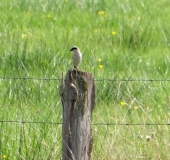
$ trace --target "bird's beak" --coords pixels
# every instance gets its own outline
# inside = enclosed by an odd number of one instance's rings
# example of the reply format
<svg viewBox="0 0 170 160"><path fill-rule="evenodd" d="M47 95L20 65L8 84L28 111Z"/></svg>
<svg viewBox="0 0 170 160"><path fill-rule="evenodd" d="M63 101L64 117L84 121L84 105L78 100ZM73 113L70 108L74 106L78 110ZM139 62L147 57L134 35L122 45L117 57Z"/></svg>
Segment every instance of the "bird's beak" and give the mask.
<svg viewBox="0 0 170 160"><path fill-rule="evenodd" d="M71 48L70 51L73 51L74 48Z"/></svg>

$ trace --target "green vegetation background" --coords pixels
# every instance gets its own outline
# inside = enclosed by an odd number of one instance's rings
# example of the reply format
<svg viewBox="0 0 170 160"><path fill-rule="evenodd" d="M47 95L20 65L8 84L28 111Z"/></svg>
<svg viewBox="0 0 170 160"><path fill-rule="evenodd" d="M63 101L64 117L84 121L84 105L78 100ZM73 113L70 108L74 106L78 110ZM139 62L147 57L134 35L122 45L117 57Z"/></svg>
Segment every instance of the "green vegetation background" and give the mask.
<svg viewBox="0 0 170 160"><path fill-rule="evenodd" d="M39 122L48 122L46 123L0 123L0 156L4 159L14 160L17 159L35 159L39 160L54 159L61 159L61 125L55 124L55 122L62 123L62 109L59 94L59 89L60 81L56 80L45 80L31 79L27 80L15 79L4 79L1 77L24 77L31 78L33 77L42 79L46 78L55 79L61 78L62 72L66 73L68 69L72 69L72 53L68 51L74 45L78 45L83 54L83 60L79 70L86 71L92 73L96 80L96 104L93 116L93 124L99 123L126 124L161 124L169 123L170 109L170 97L169 93L170 87L169 81L159 81L162 80L168 80L170 75L169 67L170 61L170 2L167 0L161 0L157 1L153 0L145 1L147 0L92 0L88 1L80 0L65 0L60 1L54 0L1 0L0 5L0 99L0 121L16 121ZM170 146L169 125L93 125L93 133L94 141L92 157L97 160L100 159L170 159ZM157 81L120 81L125 80L159 80ZM118 81L109 81L103 79L113 79ZM146 136L153 137L147 141Z"/></svg>

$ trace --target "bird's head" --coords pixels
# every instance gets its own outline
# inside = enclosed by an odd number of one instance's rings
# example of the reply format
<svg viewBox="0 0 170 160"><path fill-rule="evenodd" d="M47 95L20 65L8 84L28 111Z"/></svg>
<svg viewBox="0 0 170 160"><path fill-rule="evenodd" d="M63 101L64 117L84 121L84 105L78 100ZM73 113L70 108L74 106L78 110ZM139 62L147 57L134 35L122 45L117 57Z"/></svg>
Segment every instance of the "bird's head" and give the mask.
<svg viewBox="0 0 170 160"><path fill-rule="evenodd" d="M80 49L76 46L74 46L69 50L72 51L76 51Z"/></svg>

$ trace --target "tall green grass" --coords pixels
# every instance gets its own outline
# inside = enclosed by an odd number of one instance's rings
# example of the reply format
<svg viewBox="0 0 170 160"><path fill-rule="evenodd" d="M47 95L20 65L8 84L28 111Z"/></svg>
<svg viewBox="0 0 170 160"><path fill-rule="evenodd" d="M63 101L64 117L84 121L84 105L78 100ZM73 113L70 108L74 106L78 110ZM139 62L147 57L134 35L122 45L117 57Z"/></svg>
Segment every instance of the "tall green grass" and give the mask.
<svg viewBox="0 0 170 160"><path fill-rule="evenodd" d="M90 72L95 76L96 94L96 105L93 114L93 132L94 142L92 155L93 159L170 159L169 148L169 125L128 125L126 126L118 124L145 124L149 123L154 124L169 123L169 115L170 111L169 104L170 100L169 93L170 86L169 81L129 81L127 80L169 79L169 65L170 61L169 50L170 41L169 36L170 19L169 2L166 0L154 1L156 0L144 1L116 0L112 1L102 0L83 1L69 0L62 1L46 0L31 1L13 0L1 0L0 5L0 77L32 78L33 77L42 79L49 78L52 80L24 79L0 79L0 121L16 121L10 123L0 122L0 156L10 160L21 159L61 159L62 155L61 144L61 125L57 124L62 122L62 109L59 94L60 81L55 79L61 78L63 71L66 75L67 70L72 69L72 54L68 50L74 45L78 45L83 54L83 60L79 70ZM154 134L154 138L149 141L146 140L146 136ZM103 79L112 79L117 81L108 81ZM107 125L108 123L117 124L119 125ZM94 125L101 122L104 125ZM26 123L17 123L22 121ZM103 65L100 69L99 65Z"/></svg>

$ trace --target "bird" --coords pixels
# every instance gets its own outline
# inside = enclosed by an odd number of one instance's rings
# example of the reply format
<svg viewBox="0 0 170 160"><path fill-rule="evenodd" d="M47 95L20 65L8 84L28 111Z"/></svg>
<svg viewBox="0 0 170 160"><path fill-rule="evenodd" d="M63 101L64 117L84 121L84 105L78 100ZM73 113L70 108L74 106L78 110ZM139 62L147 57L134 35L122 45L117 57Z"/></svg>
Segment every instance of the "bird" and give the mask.
<svg viewBox="0 0 170 160"><path fill-rule="evenodd" d="M74 46L69 50L74 52L72 57L74 68L75 69L79 70L78 69L78 65L79 66L82 60L82 53L81 53L79 48L76 46Z"/></svg>

